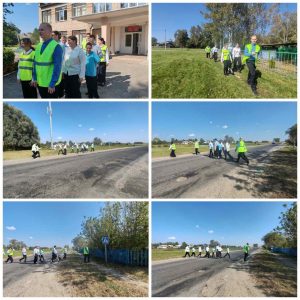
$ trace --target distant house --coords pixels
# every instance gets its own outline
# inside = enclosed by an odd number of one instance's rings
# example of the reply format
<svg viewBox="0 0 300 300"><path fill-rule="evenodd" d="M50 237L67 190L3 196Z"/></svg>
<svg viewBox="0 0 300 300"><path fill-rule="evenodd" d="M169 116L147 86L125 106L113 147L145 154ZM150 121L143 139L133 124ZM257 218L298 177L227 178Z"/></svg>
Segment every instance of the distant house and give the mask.
<svg viewBox="0 0 300 300"><path fill-rule="evenodd" d="M168 245L160 245L156 248L159 249L167 249L168 247Z"/></svg>

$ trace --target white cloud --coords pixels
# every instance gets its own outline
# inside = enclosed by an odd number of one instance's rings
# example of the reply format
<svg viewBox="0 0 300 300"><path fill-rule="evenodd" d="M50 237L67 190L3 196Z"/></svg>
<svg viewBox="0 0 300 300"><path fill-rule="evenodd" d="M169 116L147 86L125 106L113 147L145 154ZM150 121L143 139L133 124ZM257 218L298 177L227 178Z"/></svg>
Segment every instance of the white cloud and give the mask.
<svg viewBox="0 0 300 300"><path fill-rule="evenodd" d="M189 137L194 137L195 135L196 134L193 133L189 134Z"/></svg>
<svg viewBox="0 0 300 300"><path fill-rule="evenodd" d="M60 136L56 139L61 140L62 140L62 136L61 138Z"/></svg>
<svg viewBox="0 0 300 300"><path fill-rule="evenodd" d="M174 136L176 135L173 134L169 135L169 137L176 137Z"/></svg>
<svg viewBox="0 0 300 300"><path fill-rule="evenodd" d="M103 136L107 136L107 133L103 133Z"/></svg>
<svg viewBox="0 0 300 300"><path fill-rule="evenodd" d="M213 230L209 230L208 232L209 234L213 234L215 232Z"/></svg>
<svg viewBox="0 0 300 300"><path fill-rule="evenodd" d="M213 121L209 121L209 124L213 124Z"/></svg>
<svg viewBox="0 0 300 300"><path fill-rule="evenodd" d="M15 231L16 229L16 227L12 226L6 226L6 229L10 231Z"/></svg>
<svg viewBox="0 0 300 300"><path fill-rule="evenodd" d="M239 135L239 132L236 132L236 135Z"/></svg>
<svg viewBox="0 0 300 300"><path fill-rule="evenodd" d="M96 130L94 129L96 128L90 128L87 130L92 131Z"/></svg>
<svg viewBox="0 0 300 300"><path fill-rule="evenodd" d="M176 240L176 237L172 236L167 238L170 240Z"/></svg>
<svg viewBox="0 0 300 300"><path fill-rule="evenodd" d="M200 228L200 226L198 225L194 226L197 228Z"/></svg>
<svg viewBox="0 0 300 300"><path fill-rule="evenodd" d="M32 236L28 236L30 237L28 238L32 240L34 238Z"/></svg>
<svg viewBox="0 0 300 300"><path fill-rule="evenodd" d="M78 124L78 128L79 126L81 129L82 125L83 124Z"/></svg>
<svg viewBox="0 0 300 300"><path fill-rule="evenodd" d="M222 126L223 129L227 129L228 128L228 124L227 126L226 124Z"/></svg>

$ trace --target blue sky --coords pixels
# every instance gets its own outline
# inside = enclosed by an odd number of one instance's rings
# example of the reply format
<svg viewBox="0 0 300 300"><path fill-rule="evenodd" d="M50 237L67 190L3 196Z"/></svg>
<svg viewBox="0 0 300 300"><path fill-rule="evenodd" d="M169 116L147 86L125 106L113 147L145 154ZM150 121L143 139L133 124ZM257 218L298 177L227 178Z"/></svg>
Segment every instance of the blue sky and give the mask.
<svg viewBox="0 0 300 300"><path fill-rule="evenodd" d="M33 246L37 245L42 246L51 246L55 245L59 246L70 245L72 240L81 230L81 226L84 216L89 217L89 216L94 217L99 215L100 208L104 206L104 202L26 202L4 202L3 213L4 218L3 223L3 228L4 232L3 236L4 240L4 245L8 243L10 239L14 238L24 242L29 246Z"/></svg>
<svg viewBox="0 0 300 300"><path fill-rule="evenodd" d="M38 28L39 24L38 12L38 8L39 4L37 3L14 3L14 7L10 8L13 12L13 14L8 14L7 17L7 22L11 22L15 24L21 31L23 33L33 32L33 28Z"/></svg>
<svg viewBox="0 0 300 300"><path fill-rule="evenodd" d="M152 242L185 242L194 244L207 243L213 239L218 241L222 244L241 245L247 242L251 244L255 243L262 244L261 238L267 233L271 231L279 225L278 218L281 212L286 210L282 205L285 203L291 204L292 202L245 202L152 202Z"/></svg>
<svg viewBox="0 0 300 300"><path fill-rule="evenodd" d="M177 29L186 29L189 31L192 26L198 25L202 25L208 21L201 15L200 11L205 12L206 10L204 4L192 3L169 3L171 4L163 3L160 4L156 3L152 5L152 37L156 37L159 42L164 42L165 38L165 29L166 33L167 40L174 39L174 34ZM280 4L280 12L289 11L296 11L296 4L288 3L286 4Z"/></svg>
<svg viewBox="0 0 300 300"><path fill-rule="evenodd" d="M148 142L148 102L52 102L53 120L53 137L54 141L65 140L71 140L75 142L92 141L94 137L99 137L105 142L111 141L130 142L139 141ZM14 106L22 111L31 119L38 128L42 142L50 141L50 129L49 116L47 113L48 102L6 102Z"/></svg>
<svg viewBox="0 0 300 300"><path fill-rule="evenodd" d="M152 138L157 137L168 141L174 138L182 139L195 138L203 138L206 140L216 138L221 139L226 135L230 135L236 139L242 137L246 140L251 140L256 141L267 140L272 141L274 137L279 137L282 141L286 139L285 131L297 122L296 102L172 102L154 102L152 108Z"/></svg>

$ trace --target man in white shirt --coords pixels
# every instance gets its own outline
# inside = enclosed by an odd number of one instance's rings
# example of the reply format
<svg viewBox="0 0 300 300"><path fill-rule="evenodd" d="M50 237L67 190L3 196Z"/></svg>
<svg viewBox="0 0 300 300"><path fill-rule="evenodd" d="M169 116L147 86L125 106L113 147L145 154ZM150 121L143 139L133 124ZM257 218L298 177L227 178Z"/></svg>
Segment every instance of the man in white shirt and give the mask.
<svg viewBox="0 0 300 300"><path fill-rule="evenodd" d="M239 44L237 43L235 47L234 47L232 51L233 63L233 69L236 73L237 70L240 74L241 72L242 65L241 60L241 50Z"/></svg>
<svg viewBox="0 0 300 300"><path fill-rule="evenodd" d="M195 253L196 251L194 247L192 249L192 253L191 257L194 256L195 258Z"/></svg>
<svg viewBox="0 0 300 300"><path fill-rule="evenodd" d="M227 251L223 258L226 258L224 257L228 256L230 260L230 251L228 247L227 246Z"/></svg>
<svg viewBox="0 0 300 300"><path fill-rule="evenodd" d="M225 157L225 160L227 160L227 156L232 159L232 156L230 154L230 144L227 140L225 144L225 149L224 153Z"/></svg>
<svg viewBox="0 0 300 300"><path fill-rule="evenodd" d="M36 145L35 142L32 146L32 158L34 158L35 160L36 156Z"/></svg>
<svg viewBox="0 0 300 300"><path fill-rule="evenodd" d="M39 252L39 248L36 246L33 251L34 259L34 264L36 264L38 260Z"/></svg>
<svg viewBox="0 0 300 300"><path fill-rule="evenodd" d="M185 250L185 254L184 257L186 257L188 255L190 258L190 250L189 246L186 246Z"/></svg>
<svg viewBox="0 0 300 300"><path fill-rule="evenodd" d="M24 256L20 259L19 260L20 263L23 259L26 264L27 258L27 251L26 247L23 247L22 250L22 256Z"/></svg>
<svg viewBox="0 0 300 300"><path fill-rule="evenodd" d="M202 251L202 249L200 245L198 251L199 251L198 258L200 256L201 259Z"/></svg>
<svg viewBox="0 0 300 300"><path fill-rule="evenodd" d="M206 253L204 257L210 258L210 251L209 246L206 246L206 250L205 248L206 252Z"/></svg>
<svg viewBox="0 0 300 300"><path fill-rule="evenodd" d="M218 47L217 49L216 44L212 49L212 55L215 63L216 61L217 63L218 55Z"/></svg>

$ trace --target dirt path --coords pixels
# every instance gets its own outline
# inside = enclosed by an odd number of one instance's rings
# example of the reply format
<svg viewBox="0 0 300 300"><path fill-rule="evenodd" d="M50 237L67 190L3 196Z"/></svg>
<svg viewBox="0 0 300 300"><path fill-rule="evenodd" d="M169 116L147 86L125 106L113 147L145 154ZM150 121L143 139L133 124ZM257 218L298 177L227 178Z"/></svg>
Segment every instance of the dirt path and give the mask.
<svg viewBox="0 0 300 300"><path fill-rule="evenodd" d="M202 291L201 296L210 297L264 297L265 295L262 290L257 288L256 284L249 272L249 261L246 262L240 261L233 264L221 272L212 277L208 279L204 288ZM259 252L261 250L256 250L252 255Z"/></svg>
<svg viewBox="0 0 300 300"><path fill-rule="evenodd" d="M51 267L46 267L43 269L39 268L33 272L29 272L26 276L23 276L21 280L17 280L5 287L3 293L4 297L67 297L71 297L72 295L70 289L66 287L59 281L57 277L56 268Z"/></svg>

